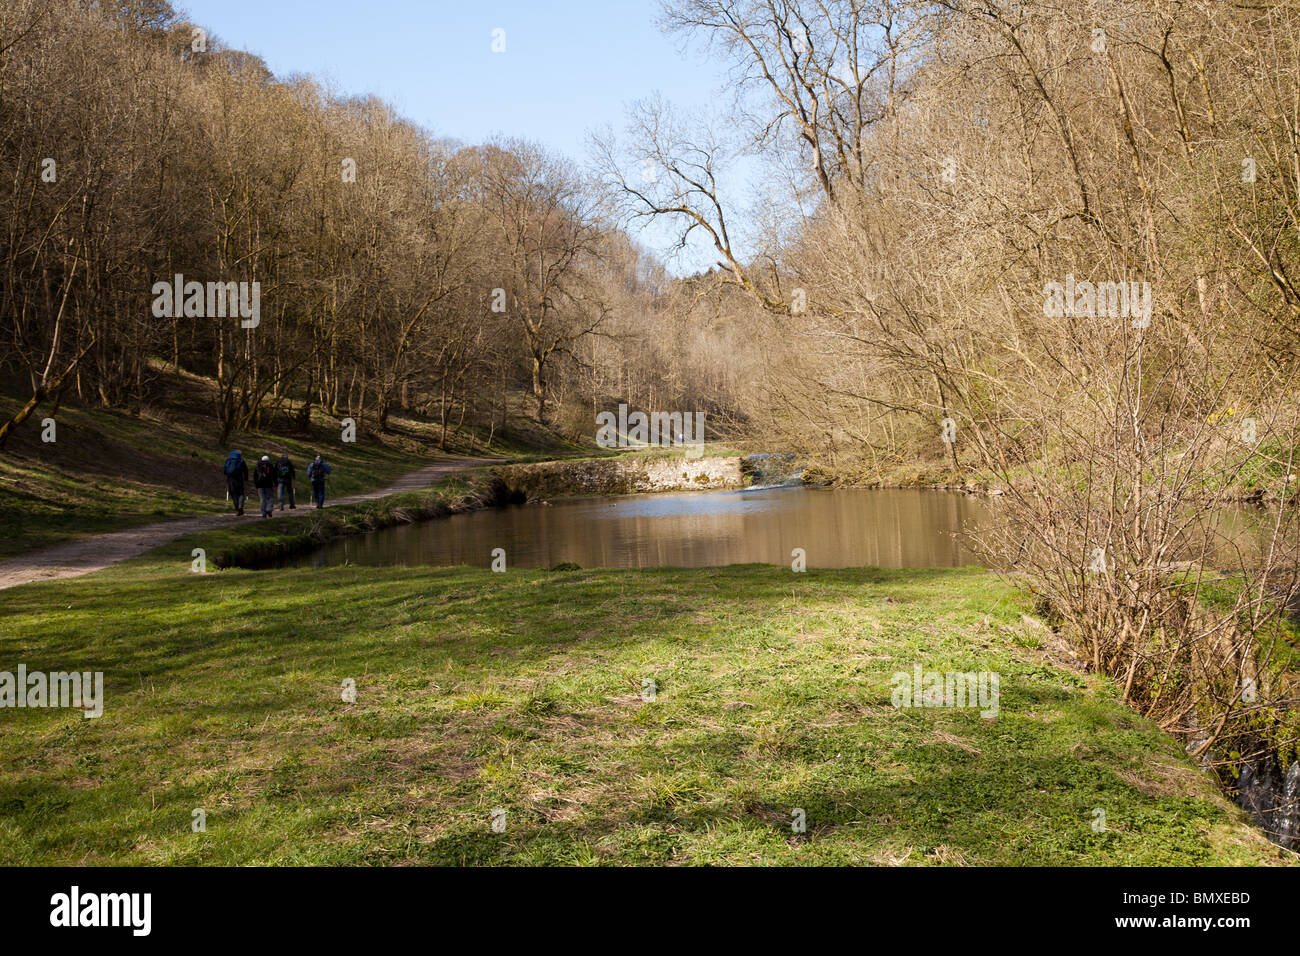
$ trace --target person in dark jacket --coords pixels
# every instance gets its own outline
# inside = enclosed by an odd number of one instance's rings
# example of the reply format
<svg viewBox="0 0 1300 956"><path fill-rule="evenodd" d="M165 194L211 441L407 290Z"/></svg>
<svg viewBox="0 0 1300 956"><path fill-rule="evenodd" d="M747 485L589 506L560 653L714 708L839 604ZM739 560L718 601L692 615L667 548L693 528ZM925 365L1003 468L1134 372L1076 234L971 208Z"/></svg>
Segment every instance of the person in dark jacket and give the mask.
<svg viewBox="0 0 1300 956"><path fill-rule="evenodd" d="M274 500L276 480L276 469L269 456L264 455L256 465L253 474L253 481L259 496L261 514L264 519L272 516L274 509Z"/></svg>
<svg viewBox="0 0 1300 956"><path fill-rule="evenodd" d="M322 459L319 454L307 468L307 475L311 483L313 500L317 509L323 508L325 491L325 480L332 470Z"/></svg>
<svg viewBox="0 0 1300 956"><path fill-rule="evenodd" d="M286 454L282 453L280 457L277 470L278 500L280 512L284 510L285 502L287 496L290 509L296 509L294 487L294 482L296 475L296 469Z"/></svg>
<svg viewBox="0 0 1300 956"><path fill-rule="evenodd" d="M248 468L242 457L241 452L236 450L231 452L226 460L223 470L226 476L228 494L234 506L236 516L244 515L245 483L249 476Z"/></svg>

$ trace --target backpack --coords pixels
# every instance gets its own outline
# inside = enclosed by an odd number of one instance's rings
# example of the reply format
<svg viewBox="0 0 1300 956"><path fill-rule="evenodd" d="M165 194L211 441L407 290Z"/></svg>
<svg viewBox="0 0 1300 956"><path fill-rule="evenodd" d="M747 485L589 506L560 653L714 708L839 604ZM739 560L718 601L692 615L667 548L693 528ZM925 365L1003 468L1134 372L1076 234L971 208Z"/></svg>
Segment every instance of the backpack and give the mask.
<svg viewBox="0 0 1300 956"><path fill-rule="evenodd" d="M325 476L324 468L322 463L313 462L308 466L308 477L313 480L323 480Z"/></svg>
<svg viewBox="0 0 1300 956"><path fill-rule="evenodd" d="M240 473L243 462L242 458L231 456L226 459L224 466L224 471L225 475L232 477Z"/></svg>
<svg viewBox="0 0 1300 956"><path fill-rule="evenodd" d="M279 465L278 471L279 477L282 482L286 482L290 480L293 474L293 467L291 463L287 461L282 461Z"/></svg>
<svg viewBox="0 0 1300 956"><path fill-rule="evenodd" d="M272 470L270 462L259 462L256 467L255 478L259 481L268 481L272 476Z"/></svg>

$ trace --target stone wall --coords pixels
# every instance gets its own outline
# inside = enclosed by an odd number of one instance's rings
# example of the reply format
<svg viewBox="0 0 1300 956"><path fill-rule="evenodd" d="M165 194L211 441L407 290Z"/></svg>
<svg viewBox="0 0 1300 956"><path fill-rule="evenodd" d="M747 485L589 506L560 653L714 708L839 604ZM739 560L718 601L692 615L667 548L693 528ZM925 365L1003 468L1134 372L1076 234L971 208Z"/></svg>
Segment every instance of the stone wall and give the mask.
<svg viewBox="0 0 1300 956"><path fill-rule="evenodd" d="M694 459L683 457L637 457L589 459L503 466L496 470L512 491L521 492L531 499L581 494L604 494L609 495L692 490L720 490L742 488L741 458L735 457L709 457Z"/></svg>

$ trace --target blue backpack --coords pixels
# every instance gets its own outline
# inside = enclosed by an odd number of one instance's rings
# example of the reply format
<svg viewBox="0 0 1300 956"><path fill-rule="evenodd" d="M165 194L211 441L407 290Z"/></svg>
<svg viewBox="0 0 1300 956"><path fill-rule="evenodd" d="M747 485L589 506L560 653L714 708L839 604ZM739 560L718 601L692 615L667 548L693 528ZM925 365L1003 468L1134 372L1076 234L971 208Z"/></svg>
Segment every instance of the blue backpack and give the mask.
<svg viewBox="0 0 1300 956"><path fill-rule="evenodd" d="M240 473L242 462L242 457L232 455L226 459L224 466L224 471L227 476L234 476Z"/></svg>

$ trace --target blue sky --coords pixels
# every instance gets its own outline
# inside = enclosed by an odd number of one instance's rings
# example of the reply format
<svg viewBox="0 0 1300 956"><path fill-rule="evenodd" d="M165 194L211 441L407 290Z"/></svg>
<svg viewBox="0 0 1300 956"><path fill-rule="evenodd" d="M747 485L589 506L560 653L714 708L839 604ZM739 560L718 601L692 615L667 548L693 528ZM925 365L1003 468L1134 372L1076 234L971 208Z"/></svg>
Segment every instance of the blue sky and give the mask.
<svg viewBox="0 0 1300 956"><path fill-rule="evenodd" d="M666 36L655 26L660 4L655 0L174 0L174 5L230 46L260 55L278 77L301 71L330 79L343 94L377 94L414 121L441 135L478 143L497 133L538 141L581 162L587 160L587 131L612 126L621 135L626 103L658 93L675 105L688 108L709 108L724 77L722 63L708 63L698 47L682 53L679 38ZM492 53L492 32L504 28L506 53ZM673 271L708 263L710 256L693 256ZM641 237L651 247L663 243L649 232Z"/></svg>

